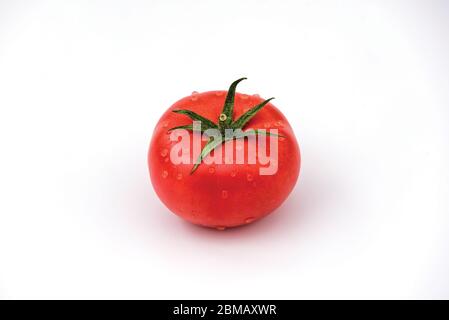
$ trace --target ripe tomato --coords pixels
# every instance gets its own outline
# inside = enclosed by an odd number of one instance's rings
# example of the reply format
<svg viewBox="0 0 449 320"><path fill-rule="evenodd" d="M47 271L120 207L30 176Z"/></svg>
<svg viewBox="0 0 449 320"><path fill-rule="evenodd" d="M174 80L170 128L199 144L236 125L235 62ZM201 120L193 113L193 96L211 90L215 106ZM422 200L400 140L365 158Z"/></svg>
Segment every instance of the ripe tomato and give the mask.
<svg viewBox="0 0 449 320"><path fill-rule="evenodd" d="M293 130L284 115L268 100L263 100L257 95L250 95L235 93L236 86L243 78L234 82L228 91L212 91L201 93L195 93L178 101L165 112L157 124L153 134L148 155L149 172L154 189L161 200L175 214L192 223L221 230L225 228L248 224L269 214L284 202L295 185L298 178L300 167L300 152ZM245 155L245 163L237 164L235 160L239 147L237 140L229 140L215 146L213 151L206 153L197 166L193 162L175 164L172 160L173 149L178 142L170 138L177 127L186 128L198 114L212 122L219 128L234 126L233 119L239 119L242 115L252 113L246 120L244 131L251 129L278 129L279 136L271 135L278 139L277 157L273 161L277 167L277 171L270 175L260 175L260 169L268 166L260 162L248 163L249 155ZM254 139L241 139L240 152L250 150L259 150ZM188 141L192 146L194 138L201 138L201 132L193 131L191 130L183 133L188 135ZM207 163L208 157L217 156L222 160L221 164ZM193 148L187 151L189 157L194 160ZM268 141L268 154L275 149ZM230 157L226 152L228 144L233 153ZM200 144L203 149L208 142L207 139ZM271 139L268 135L261 138ZM253 108L259 106L258 111Z"/></svg>

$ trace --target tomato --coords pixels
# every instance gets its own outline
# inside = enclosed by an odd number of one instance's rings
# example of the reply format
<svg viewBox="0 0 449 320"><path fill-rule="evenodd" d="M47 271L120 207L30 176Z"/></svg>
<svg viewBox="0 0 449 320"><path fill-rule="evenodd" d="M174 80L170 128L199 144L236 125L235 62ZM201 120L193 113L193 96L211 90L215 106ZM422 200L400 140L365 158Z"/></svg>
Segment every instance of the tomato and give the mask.
<svg viewBox="0 0 449 320"><path fill-rule="evenodd" d="M161 200L173 213L194 224L215 228L219 230L251 223L271 213L284 202L296 184L300 169L300 152L293 130L284 115L268 100L264 100L257 95L248 95L235 92L236 86L243 78L234 82L228 91L212 91L201 93L195 92L172 105L162 116L155 128L150 145L148 156L148 162L151 181L156 193ZM201 130L205 130L209 125L215 125L220 133L225 128L243 127L243 132L250 132L253 128L259 131L277 129L277 133L256 136L243 138L233 138L217 144L208 153L204 146L214 141L204 131L194 130L190 127L198 115L203 120ZM249 152L262 149L258 143L261 138L265 141L267 154L278 152L269 165L278 169L268 174L261 174L261 169L269 167L267 163L262 161L256 155L257 163L251 163ZM184 137L191 147L184 152L192 161L188 163L179 163L173 160L173 155L181 154L174 150L180 147L180 142ZM205 153L200 155L200 161L194 164L196 157L193 146L195 139L201 139L199 145ZM236 163L238 152L244 152L244 163ZM174 140L174 133L178 131L182 132ZM274 142L269 139L277 140L277 150ZM210 163L210 159L216 159L215 163Z"/></svg>

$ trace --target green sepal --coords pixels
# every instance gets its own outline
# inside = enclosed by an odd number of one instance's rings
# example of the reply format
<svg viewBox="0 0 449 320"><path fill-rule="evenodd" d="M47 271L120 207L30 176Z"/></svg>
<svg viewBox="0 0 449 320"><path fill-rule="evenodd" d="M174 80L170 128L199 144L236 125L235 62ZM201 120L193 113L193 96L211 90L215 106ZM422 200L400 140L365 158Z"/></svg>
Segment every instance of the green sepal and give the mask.
<svg viewBox="0 0 449 320"><path fill-rule="evenodd" d="M242 128L269 102L275 98L273 97L264 101L258 105L252 108L239 117L236 121L232 123L231 128L236 129Z"/></svg>
<svg viewBox="0 0 449 320"><path fill-rule="evenodd" d="M204 125L206 129L213 128L218 129L218 128L217 124L216 124L210 120L192 111L188 110L173 110L174 113L182 114L187 116L191 118L192 120L201 121L202 128Z"/></svg>
<svg viewBox="0 0 449 320"><path fill-rule="evenodd" d="M228 141L235 139L239 139L244 138L248 136L255 136L259 134L269 136L273 136L282 137L284 136L269 132L261 131L256 129L252 129L244 132L242 130L240 134L235 134L230 137L226 137L221 139L211 138L202 150L195 164L190 173L193 174L206 156L216 148L222 144Z"/></svg>
<svg viewBox="0 0 449 320"><path fill-rule="evenodd" d="M242 81L248 79L244 77L233 82L230 86L226 97L224 106L221 114L224 114L227 118L224 120L219 119L219 124L220 128L228 128L232 122L233 119L232 119L234 107L235 94L237 85Z"/></svg>
<svg viewBox="0 0 449 320"><path fill-rule="evenodd" d="M237 136L234 138L239 138L249 136L257 135L259 134L269 136L285 137L285 136L273 133L266 131L261 131L257 129L252 129L242 132L243 133L241 136Z"/></svg>
<svg viewBox="0 0 449 320"><path fill-rule="evenodd" d="M195 163L190 173L191 174L193 174L201 163L204 158L213 150L224 142L230 139L224 139L220 138L213 138L209 139L209 140L202 150Z"/></svg>
<svg viewBox="0 0 449 320"><path fill-rule="evenodd" d="M179 126L168 129L168 131L173 131L179 129L192 130L193 132L193 125L182 125L180 126Z"/></svg>
<svg viewBox="0 0 449 320"><path fill-rule="evenodd" d="M168 131L173 131L178 129L182 129L190 131L195 131L193 125L183 125L179 126L168 129ZM204 128L201 124L201 129L196 131L204 132L208 129L211 129L209 128Z"/></svg>

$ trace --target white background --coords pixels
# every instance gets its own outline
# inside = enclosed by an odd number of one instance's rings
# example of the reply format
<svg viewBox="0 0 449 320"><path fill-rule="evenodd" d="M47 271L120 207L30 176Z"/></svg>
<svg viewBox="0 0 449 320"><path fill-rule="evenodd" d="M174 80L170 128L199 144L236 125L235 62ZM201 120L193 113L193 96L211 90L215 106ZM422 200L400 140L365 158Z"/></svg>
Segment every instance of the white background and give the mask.
<svg viewBox="0 0 449 320"><path fill-rule="evenodd" d="M0 298L429 298L449 298L449 4L441 1L176 1L0 1ZM299 182L287 202L271 216L250 226L222 232L191 226L170 213L158 200L150 184L145 158L154 125L167 107L192 91L223 89L242 75L249 78L239 86L239 92L258 93L263 97L276 96L276 104L290 120L301 146L303 161Z"/></svg>

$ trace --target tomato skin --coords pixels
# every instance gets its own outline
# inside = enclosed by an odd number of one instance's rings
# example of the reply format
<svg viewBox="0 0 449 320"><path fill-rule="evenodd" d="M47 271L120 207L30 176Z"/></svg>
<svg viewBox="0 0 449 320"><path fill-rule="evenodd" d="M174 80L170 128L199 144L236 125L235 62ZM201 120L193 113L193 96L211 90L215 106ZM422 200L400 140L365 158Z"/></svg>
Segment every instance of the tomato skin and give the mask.
<svg viewBox="0 0 449 320"><path fill-rule="evenodd" d="M283 138L279 138L278 147L278 171L273 175L259 175L260 164L224 164L224 151L222 164L207 164L202 162L194 173L190 174L193 164L173 164L170 160L170 149L176 142L170 141L168 130L173 127L193 123L188 117L171 112L178 109L185 109L193 111L217 123L225 101L226 91L210 91L183 98L171 106L162 116L157 124L153 134L148 155L148 162L151 181L156 193L163 203L173 212L184 219L195 224L220 229L247 224L266 216L280 206L286 199L296 184L300 169L300 152L294 133L287 120L278 109L269 103L248 123L245 129L278 129ZM262 102L261 97L235 93L234 120L250 108ZM220 152L224 145L217 148L215 152ZM248 146L245 140L245 151ZM193 133L189 133L192 140Z"/></svg>

